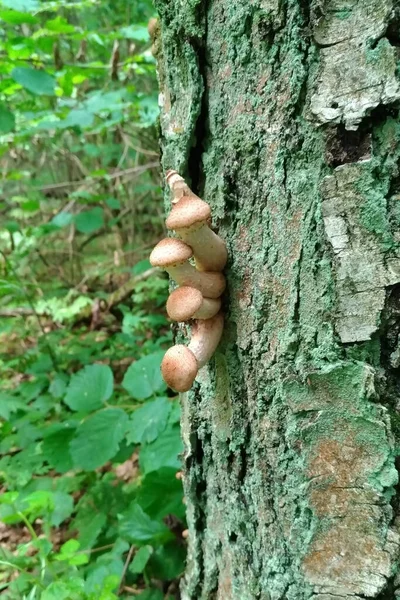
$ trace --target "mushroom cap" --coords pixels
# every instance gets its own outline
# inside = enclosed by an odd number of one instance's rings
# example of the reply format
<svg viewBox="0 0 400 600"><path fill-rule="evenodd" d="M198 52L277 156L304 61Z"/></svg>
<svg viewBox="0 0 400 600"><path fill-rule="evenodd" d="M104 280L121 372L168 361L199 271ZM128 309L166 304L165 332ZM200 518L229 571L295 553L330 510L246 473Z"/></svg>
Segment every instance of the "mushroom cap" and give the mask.
<svg viewBox="0 0 400 600"><path fill-rule="evenodd" d="M165 238L158 243L153 250L150 256L150 262L152 266L165 267L172 266L184 262L193 256L192 248L180 240L173 238Z"/></svg>
<svg viewBox="0 0 400 600"><path fill-rule="evenodd" d="M173 207L166 221L166 225L168 229L178 230L191 227L191 226L205 222L211 217L211 208L207 203L195 196L183 196Z"/></svg>
<svg viewBox="0 0 400 600"><path fill-rule="evenodd" d="M169 296L166 307L169 317L175 321L182 322L192 318L195 313L199 310L203 302L203 297L200 291L192 287L186 286L182 286L173 291Z"/></svg>
<svg viewBox="0 0 400 600"><path fill-rule="evenodd" d="M185 345L175 345L167 351L161 364L161 370L163 378L167 385L176 391L181 392L185 392L190 389L194 381L198 371L198 366L197 361L193 353Z"/></svg>

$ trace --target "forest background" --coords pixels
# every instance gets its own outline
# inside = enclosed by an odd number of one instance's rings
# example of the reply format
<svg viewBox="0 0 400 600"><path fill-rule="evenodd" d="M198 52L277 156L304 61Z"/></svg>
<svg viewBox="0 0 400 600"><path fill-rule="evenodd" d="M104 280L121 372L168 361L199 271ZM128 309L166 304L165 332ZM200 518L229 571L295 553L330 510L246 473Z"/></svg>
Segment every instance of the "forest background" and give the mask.
<svg viewBox="0 0 400 600"><path fill-rule="evenodd" d="M75 600L135 597L145 600L178 599L177 583L185 562L183 486L176 475L180 465L179 404L160 379L159 367L163 351L172 338L164 310L168 280L147 262L150 250L163 234L163 207L161 198L157 125L158 113L156 69L149 32L155 27L154 10L148 0L85 0L81 2L34 0L0 0L0 354L0 592L5 599Z"/></svg>

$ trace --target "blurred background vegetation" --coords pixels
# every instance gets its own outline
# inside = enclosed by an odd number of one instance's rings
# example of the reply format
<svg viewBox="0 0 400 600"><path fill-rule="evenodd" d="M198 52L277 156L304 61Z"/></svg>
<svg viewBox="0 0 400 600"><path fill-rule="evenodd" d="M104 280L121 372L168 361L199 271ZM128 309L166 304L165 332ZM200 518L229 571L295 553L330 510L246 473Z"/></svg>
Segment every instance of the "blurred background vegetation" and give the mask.
<svg viewBox="0 0 400 600"><path fill-rule="evenodd" d="M0 0L0 361L0 593L6 599L76 600L136 597L145 600L179 599L178 584L185 560L184 511L181 482L175 477L180 465L179 404L160 378L159 367L164 348L170 343L169 325L163 313L169 282L148 263L150 249L164 235L157 136L157 80L149 29L154 29L152 2L145 0Z"/></svg>

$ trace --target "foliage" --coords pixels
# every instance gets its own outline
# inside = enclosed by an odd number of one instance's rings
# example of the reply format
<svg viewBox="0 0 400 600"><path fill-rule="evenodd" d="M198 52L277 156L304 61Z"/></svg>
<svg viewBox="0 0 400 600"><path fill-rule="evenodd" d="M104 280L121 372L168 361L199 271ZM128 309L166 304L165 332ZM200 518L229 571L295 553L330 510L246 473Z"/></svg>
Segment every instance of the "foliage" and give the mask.
<svg viewBox="0 0 400 600"><path fill-rule="evenodd" d="M146 25L153 12L149 1L0 0L0 155L3 178L0 191L0 470L2 485L0 508L2 547L0 558L0 591L6 600L112 599L136 594L144 600L173 600L186 555L181 535L185 518L181 484L174 475L180 466L179 404L162 383L159 370L163 347L171 339L163 309L168 281L148 268L147 253L162 231L156 133L157 112L155 66Z"/></svg>

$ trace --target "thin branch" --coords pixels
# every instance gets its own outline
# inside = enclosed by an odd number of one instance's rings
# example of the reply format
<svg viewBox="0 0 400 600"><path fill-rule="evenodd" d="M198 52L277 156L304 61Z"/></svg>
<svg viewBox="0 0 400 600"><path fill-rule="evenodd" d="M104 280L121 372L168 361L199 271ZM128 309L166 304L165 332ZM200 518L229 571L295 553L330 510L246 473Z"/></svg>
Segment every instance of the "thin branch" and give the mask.
<svg viewBox="0 0 400 600"><path fill-rule="evenodd" d="M112 173L106 176L104 175L98 175L88 179L62 182L34 188L39 190L44 193L58 189L80 186L90 185L102 179L113 180L130 175L134 175L142 173L148 170L159 166L159 161L153 162L138 167L134 167Z"/></svg>
<svg viewBox="0 0 400 600"><path fill-rule="evenodd" d="M123 592L125 579L127 570L131 561L133 553L135 549L135 545L131 545L125 562L121 576L120 583L117 594L119 596Z"/></svg>

